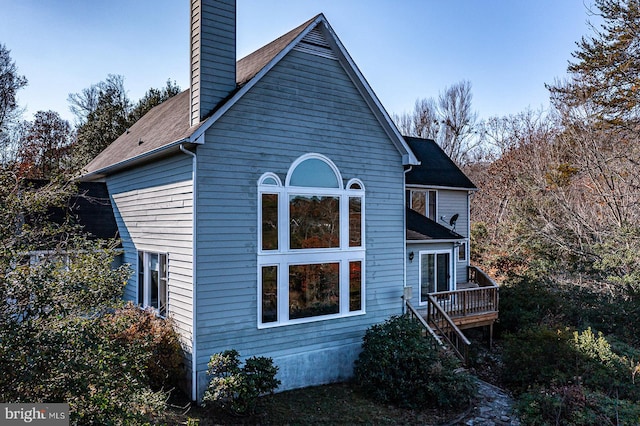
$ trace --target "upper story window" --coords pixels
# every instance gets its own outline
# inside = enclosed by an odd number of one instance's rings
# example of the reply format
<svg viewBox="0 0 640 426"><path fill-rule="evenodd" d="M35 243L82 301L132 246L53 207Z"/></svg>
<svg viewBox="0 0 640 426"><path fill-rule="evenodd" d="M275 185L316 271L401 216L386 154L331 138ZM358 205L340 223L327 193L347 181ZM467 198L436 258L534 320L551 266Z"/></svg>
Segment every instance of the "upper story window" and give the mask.
<svg viewBox="0 0 640 426"><path fill-rule="evenodd" d="M363 271L365 251L364 244L364 185L357 179L352 179L344 186L340 171L328 158L317 154L308 154L296 160L291 166L283 186L279 177L272 173L265 173L258 182L259 205L258 260L258 297L258 326L264 327L332 318L364 313L364 292Z"/></svg>
<svg viewBox="0 0 640 426"><path fill-rule="evenodd" d="M407 205L413 210L437 222L437 190L408 190L406 195L407 197Z"/></svg>

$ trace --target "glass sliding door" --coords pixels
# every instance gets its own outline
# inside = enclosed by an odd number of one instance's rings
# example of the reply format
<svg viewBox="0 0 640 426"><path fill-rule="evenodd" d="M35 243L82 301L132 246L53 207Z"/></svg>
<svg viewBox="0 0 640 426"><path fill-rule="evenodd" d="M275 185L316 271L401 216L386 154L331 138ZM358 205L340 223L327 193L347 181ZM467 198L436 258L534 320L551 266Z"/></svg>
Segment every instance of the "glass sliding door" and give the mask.
<svg viewBox="0 0 640 426"><path fill-rule="evenodd" d="M449 291L451 287L452 276L451 271L451 253L448 251L420 252L420 302L426 302L429 293L433 293Z"/></svg>

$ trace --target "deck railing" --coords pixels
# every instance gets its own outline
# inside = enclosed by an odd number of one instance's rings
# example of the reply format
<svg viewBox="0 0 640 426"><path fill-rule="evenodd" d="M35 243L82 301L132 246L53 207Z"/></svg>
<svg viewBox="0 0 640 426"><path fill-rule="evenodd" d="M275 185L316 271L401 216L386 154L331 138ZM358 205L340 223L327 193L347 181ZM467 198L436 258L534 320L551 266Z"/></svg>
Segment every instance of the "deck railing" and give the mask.
<svg viewBox="0 0 640 426"><path fill-rule="evenodd" d="M411 319L420 323L425 331L425 337L431 342L434 349L440 347L445 346L442 340L429 325L424 318L415 308L409 301L410 300L405 300L405 305L407 309L407 314Z"/></svg>
<svg viewBox="0 0 640 426"><path fill-rule="evenodd" d="M432 295L428 295L427 316L426 321L429 326L433 327L438 334L444 339L448 347L467 365L470 342L455 324L451 318L440 305L438 300Z"/></svg>
<svg viewBox="0 0 640 426"><path fill-rule="evenodd" d="M456 317L461 317L477 315L490 312L498 312L499 301L498 288L497 284L482 271L475 267L469 266L469 282L475 283L479 286L475 288L468 288L451 291L440 292L432 294L439 304L449 316Z"/></svg>

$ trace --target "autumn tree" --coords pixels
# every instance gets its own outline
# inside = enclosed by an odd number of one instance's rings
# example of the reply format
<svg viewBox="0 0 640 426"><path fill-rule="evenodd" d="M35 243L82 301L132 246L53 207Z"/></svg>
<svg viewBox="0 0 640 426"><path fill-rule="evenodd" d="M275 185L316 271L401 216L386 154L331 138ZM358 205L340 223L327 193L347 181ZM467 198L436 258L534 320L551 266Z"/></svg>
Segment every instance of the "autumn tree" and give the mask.
<svg viewBox="0 0 640 426"><path fill-rule="evenodd" d="M552 95L552 101L562 121L563 130L559 142L564 149L566 162L557 165L556 174L563 179L563 190L554 191L560 204L566 211L565 220L571 220L573 233L579 237L580 249L587 252L595 268L613 282L631 287L640 294L640 225L640 178L637 171L640 164L640 3L636 0L596 0L595 4L602 21L600 28L594 28L592 35L583 37L568 68L569 80L549 87Z"/></svg>
<svg viewBox="0 0 640 426"><path fill-rule="evenodd" d="M35 114L33 121L25 123L22 135L19 141L18 160L20 171L24 177L42 179L50 179L61 176L70 168L70 151L74 136L71 126L68 121L62 119L58 113L53 111L40 111Z"/></svg>

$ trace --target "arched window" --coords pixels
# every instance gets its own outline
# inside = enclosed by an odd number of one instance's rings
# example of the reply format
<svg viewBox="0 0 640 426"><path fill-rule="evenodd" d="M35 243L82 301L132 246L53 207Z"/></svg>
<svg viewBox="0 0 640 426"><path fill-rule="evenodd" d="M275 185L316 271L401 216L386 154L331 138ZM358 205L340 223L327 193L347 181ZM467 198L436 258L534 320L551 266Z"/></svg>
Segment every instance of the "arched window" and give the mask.
<svg viewBox="0 0 640 426"><path fill-rule="evenodd" d="M258 278L258 327L267 327L364 313L364 293L363 268L365 255L364 232L364 184L357 179L350 179L345 187L340 171L328 158L318 154L307 154L293 162L282 185L279 177L272 173L266 173L258 180L259 211Z"/></svg>

